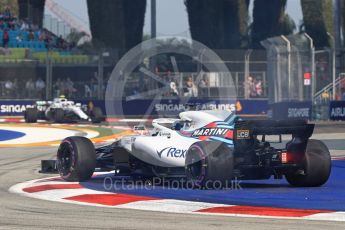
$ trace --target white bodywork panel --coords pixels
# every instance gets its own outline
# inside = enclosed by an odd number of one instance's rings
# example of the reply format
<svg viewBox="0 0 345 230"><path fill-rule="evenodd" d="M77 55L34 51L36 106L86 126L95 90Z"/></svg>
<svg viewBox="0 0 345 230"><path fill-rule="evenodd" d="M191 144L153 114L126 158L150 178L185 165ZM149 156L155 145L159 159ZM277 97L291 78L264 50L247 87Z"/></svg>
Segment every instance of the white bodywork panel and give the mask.
<svg viewBox="0 0 345 230"><path fill-rule="evenodd" d="M48 114L51 109L55 109L59 108L65 110L63 111L71 112L75 114L82 119L87 120L89 119L89 116L83 111L80 103L76 103L72 101L70 101L65 98L56 98L52 101L41 101L36 103L39 110L45 110L45 114L47 118L48 116Z"/></svg>
<svg viewBox="0 0 345 230"><path fill-rule="evenodd" d="M223 121L232 114L232 112L227 110L206 110L204 111L191 111L183 112L179 114L181 120L191 121L191 126L187 129L184 130L186 131L192 131L196 129L200 128L212 122L217 121Z"/></svg>
<svg viewBox="0 0 345 230"><path fill-rule="evenodd" d="M189 111L180 113L180 119L174 119L164 118L156 119L152 121L153 130L147 135L136 135L123 137L120 141L120 145L126 149L137 158L153 165L164 167L185 167L185 157L187 152L191 145L201 140L183 135L178 131L171 129L172 124L176 121L187 121L187 125L184 126L181 131L190 132L194 130L216 121L223 121L232 114L231 111Z"/></svg>

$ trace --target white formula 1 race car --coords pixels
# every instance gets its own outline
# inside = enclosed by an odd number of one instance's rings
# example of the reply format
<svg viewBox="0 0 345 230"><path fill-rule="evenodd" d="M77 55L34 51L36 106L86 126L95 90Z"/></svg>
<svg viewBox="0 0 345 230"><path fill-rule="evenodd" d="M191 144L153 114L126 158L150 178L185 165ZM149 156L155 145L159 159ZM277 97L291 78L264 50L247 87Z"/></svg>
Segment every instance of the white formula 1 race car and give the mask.
<svg viewBox="0 0 345 230"><path fill-rule="evenodd" d="M236 178L240 180L263 179L268 179L272 176L277 179L285 177L292 186L321 186L328 180L331 168L331 160L329 150L323 142L309 139L313 132L314 125L301 120L291 121L259 120L242 120L229 111L188 111L180 113L180 119L157 119L152 122L153 129L148 132L123 137L110 145L96 148L89 139L82 137L69 137L62 141L57 153L56 167L62 178L67 181L85 181L90 179L95 170L102 171L115 171L115 176L147 179L152 178L183 178L197 188L209 187L216 183L224 186ZM269 139L275 135L280 142L283 134L288 135L292 138L287 143L279 143L282 147L273 147L273 143ZM136 127L136 131L143 131L141 127Z"/></svg>
<svg viewBox="0 0 345 230"><path fill-rule="evenodd" d="M98 123L102 122L104 118L102 110L97 107L93 107L89 112L87 109L83 109L81 104L73 102L68 100L64 97L59 97L61 98L56 98L52 101L37 101L32 108L27 108L24 115L25 121L27 123L35 123L39 119L45 120L57 123L67 122L86 121L90 121L94 123Z"/></svg>

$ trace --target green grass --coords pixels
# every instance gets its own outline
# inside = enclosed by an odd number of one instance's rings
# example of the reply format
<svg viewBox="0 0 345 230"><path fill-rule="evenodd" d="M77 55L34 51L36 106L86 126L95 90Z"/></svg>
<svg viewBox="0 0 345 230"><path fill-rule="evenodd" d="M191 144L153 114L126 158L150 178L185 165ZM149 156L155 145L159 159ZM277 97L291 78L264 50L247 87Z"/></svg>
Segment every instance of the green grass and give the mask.
<svg viewBox="0 0 345 230"><path fill-rule="evenodd" d="M63 64L86 64L90 62L90 60L89 56L85 55L62 55L58 52L51 52L50 51L49 56L53 61L54 63ZM11 48L10 51L10 55L0 55L0 63L18 63L23 61L26 57L26 48ZM47 60L47 52L32 52L31 58L35 60L37 60L41 63L45 63Z"/></svg>
<svg viewBox="0 0 345 230"><path fill-rule="evenodd" d="M25 55L26 49L24 48L11 48L10 51L10 55L0 55L0 63L13 63L20 62L25 59Z"/></svg>
<svg viewBox="0 0 345 230"><path fill-rule="evenodd" d="M51 52L50 51L49 56L53 61L54 63L69 64L87 64L89 61L89 57L86 55L62 55L58 52ZM39 60L40 63L45 63L47 60L47 52L35 52L32 54L32 58Z"/></svg>
<svg viewBox="0 0 345 230"><path fill-rule="evenodd" d="M88 127L88 129L92 129L91 130L99 132L99 137L109 136L120 133L121 132L123 132L123 130L118 130L102 127Z"/></svg>

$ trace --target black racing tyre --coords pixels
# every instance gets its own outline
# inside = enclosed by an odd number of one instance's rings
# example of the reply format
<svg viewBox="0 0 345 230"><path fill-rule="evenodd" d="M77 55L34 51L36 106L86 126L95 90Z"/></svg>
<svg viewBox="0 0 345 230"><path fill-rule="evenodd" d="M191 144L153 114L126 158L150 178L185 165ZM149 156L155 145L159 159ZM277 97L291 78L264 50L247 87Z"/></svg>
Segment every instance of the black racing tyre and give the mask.
<svg viewBox="0 0 345 230"><path fill-rule="evenodd" d="M65 114L63 109L55 109L54 112L54 121L57 123L61 123L63 122L65 118Z"/></svg>
<svg viewBox="0 0 345 230"><path fill-rule="evenodd" d="M322 185L326 183L330 175L331 171L331 158L330 153L326 145L322 141L310 139L308 142L305 154L304 167L304 173L302 174L297 172L291 173L286 174L285 176L287 180L292 186L301 187L317 187Z"/></svg>
<svg viewBox="0 0 345 230"><path fill-rule="evenodd" d="M92 176L95 170L96 164L96 154L95 149L93 144L88 138L75 136L73 137L69 137L63 140L60 145L57 154L57 168L60 175L64 180L71 182L80 182L89 180Z"/></svg>
<svg viewBox="0 0 345 230"><path fill-rule="evenodd" d="M91 116L92 123L101 123L103 120L103 113L101 109L102 108L96 107L94 107L90 113L90 118Z"/></svg>
<svg viewBox="0 0 345 230"><path fill-rule="evenodd" d="M233 169L234 165L233 160L233 153L231 149L225 144L220 142L212 142L204 141L202 142L198 142L192 145L188 150L186 155L185 164L185 170L187 181L187 186L190 186L194 188L199 188L214 189L227 187L231 183L229 183L233 176Z"/></svg>
<svg viewBox="0 0 345 230"><path fill-rule="evenodd" d="M54 116L52 115L54 115L52 111L50 109L47 113L46 111L46 119L49 121L53 121L54 120Z"/></svg>
<svg viewBox="0 0 345 230"><path fill-rule="evenodd" d="M35 108L27 108L25 112L24 119L25 117L25 122L28 123L35 123L37 122L38 114L38 110Z"/></svg>

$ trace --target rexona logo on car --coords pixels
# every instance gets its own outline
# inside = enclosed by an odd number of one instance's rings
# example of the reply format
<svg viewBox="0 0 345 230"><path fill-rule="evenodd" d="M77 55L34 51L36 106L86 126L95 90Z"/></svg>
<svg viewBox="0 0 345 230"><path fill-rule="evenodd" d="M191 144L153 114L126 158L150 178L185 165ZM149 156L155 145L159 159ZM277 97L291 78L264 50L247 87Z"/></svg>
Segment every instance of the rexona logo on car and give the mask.
<svg viewBox="0 0 345 230"><path fill-rule="evenodd" d="M223 128L200 128L202 129L198 129L193 132L192 137L207 136L223 136L231 129Z"/></svg>
<svg viewBox="0 0 345 230"><path fill-rule="evenodd" d="M162 157L162 155L167 157L180 158L185 158L185 152L186 154L187 150L180 149L172 147L169 147L165 148L160 151L157 150L157 153L160 158Z"/></svg>
<svg viewBox="0 0 345 230"><path fill-rule="evenodd" d="M237 139L250 139L250 131L248 130L237 130Z"/></svg>

